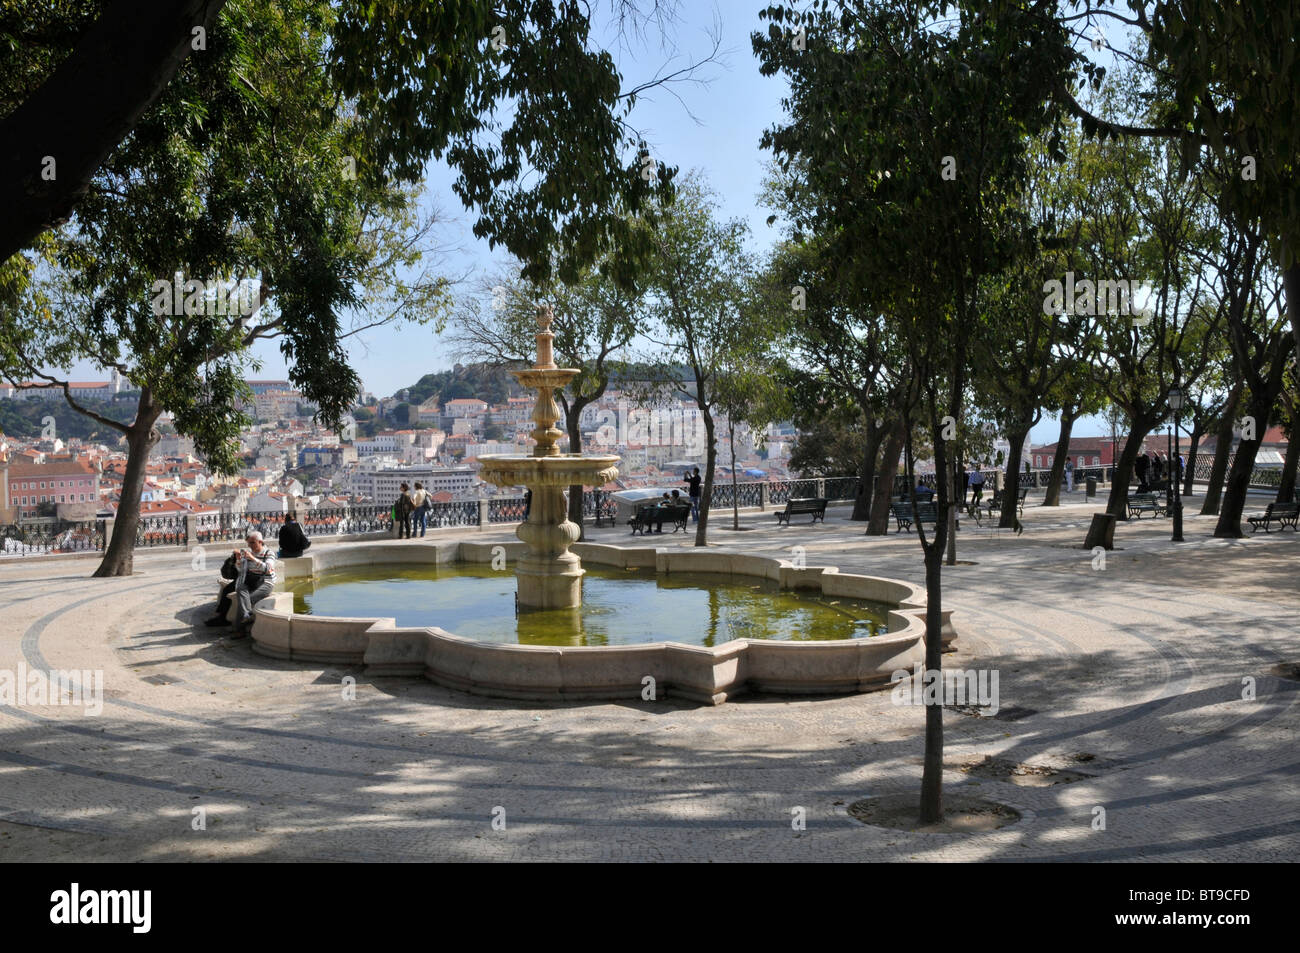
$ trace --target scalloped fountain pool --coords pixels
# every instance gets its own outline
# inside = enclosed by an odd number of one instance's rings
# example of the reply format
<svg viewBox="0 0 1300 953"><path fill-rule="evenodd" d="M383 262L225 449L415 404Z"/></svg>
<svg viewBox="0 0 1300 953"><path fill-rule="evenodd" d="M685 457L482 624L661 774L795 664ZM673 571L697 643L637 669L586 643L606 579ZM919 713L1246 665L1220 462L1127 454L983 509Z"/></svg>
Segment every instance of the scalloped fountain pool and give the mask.
<svg viewBox="0 0 1300 953"><path fill-rule="evenodd" d="M489 565L464 562L434 566L385 565L329 570L312 577L286 581L285 591L293 595L293 613L310 616L392 617L399 627L435 626L474 641L539 646L612 646L672 642L714 648L737 638L797 642L819 642L866 638L888 632L888 612L896 606L859 599L825 595L814 589L785 589L773 580L717 573L679 572L666 575L647 568L627 569L588 564L582 580L582 605L576 608L514 610L516 583L514 573L493 570Z"/></svg>

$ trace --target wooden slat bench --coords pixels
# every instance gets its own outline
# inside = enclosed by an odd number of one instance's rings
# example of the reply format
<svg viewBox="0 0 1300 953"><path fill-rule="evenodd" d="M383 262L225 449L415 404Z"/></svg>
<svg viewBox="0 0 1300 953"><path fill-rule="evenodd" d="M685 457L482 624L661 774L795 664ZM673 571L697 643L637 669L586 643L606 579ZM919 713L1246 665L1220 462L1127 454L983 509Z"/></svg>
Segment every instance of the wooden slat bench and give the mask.
<svg viewBox="0 0 1300 953"><path fill-rule="evenodd" d="M918 501L914 515L911 503L901 502L891 503L891 512L896 521L896 532L900 532L904 529L911 530L913 523L927 523L934 524L937 520L937 505L931 501ZM956 528L960 530L960 519L955 521Z"/></svg>
<svg viewBox="0 0 1300 953"><path fill-rule="evenodd" d="M663 505L655 503L638 505L634 516L628 521L634 535L639 532L644 535L652 531L651 526L671 523L673 527L672 532L686 529L690 514L690 503L684 503Z"/></svg>
<svg viewBox="0 0 1300 953"><path fill-rule="evenodd" d="M828 500L823 498L791 498L787 500L785 510L774 513L779 524L784 523L788 526L791 515L811 514L813 523L820 519L824 522L825 513Z"/></svg>
<svg viewBox="0 0 1300 953"><path fill-rule="evenodd" d="M994 491L993 495L984 502L989 518L993 517L995 513L1000 514L1002 505L1002 499L1003 489L999 489ZM1023 515L1023 510L1029 489L1028 485L1019 489L1017 504L1017 515Z"/></svg>
<svg viewBox="0 0 1300 953"><path fill-rule="evenodd" d="M1128 503L1128 517L1141 519L1143 513L1151 512L1155 518L1168 515L1168 506L1164 496L1156 493L1147 493L1145 494L1136 494L1130 497Z"/></svg>
<svg viewBox="0 0 1300 953"><path fill-rule="evenodd" d="M1289 526L1293 530L1300 530L1300 503L1295 502L1287 503L1279 503L1275 502L1267 505L1265 512L1248 518L1253 533L1262 526L1269 533L1271 523L1276 522L1284 529Z"/></svg>

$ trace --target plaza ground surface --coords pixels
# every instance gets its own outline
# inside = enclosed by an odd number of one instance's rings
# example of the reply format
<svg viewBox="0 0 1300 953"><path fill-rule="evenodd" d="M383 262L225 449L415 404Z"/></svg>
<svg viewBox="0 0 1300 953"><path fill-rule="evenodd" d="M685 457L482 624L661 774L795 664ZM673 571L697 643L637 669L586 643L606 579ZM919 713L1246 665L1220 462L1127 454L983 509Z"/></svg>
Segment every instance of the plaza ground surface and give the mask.
<svg viewBox="0 0 1300 953"><path fill-rule="evenodd" d="M1023 537L962 522L956 567L944 567L945 600L961 638L944 665L999 672L999 715L946 711L945 790L1012 805L1021 820L993 831L926 834L864 825L847 812L858 799L919 792L924 708L892 704L890 691L824 698L749 696L712 708L672 701L548 704L487 699L444 689L417 678L368 678L358 669L268 660L200 623L211 611L218 559L200 573L181 551L140 553L133 578L92 579L93 559L32 559L0 565L0 668L103 670L106 690L102 715L67 706L0 706L0 861L55 860L885 860L1282 861L1300 855L1300 684L1269 672L1300 655L1300 534L1275 532L1233 541L1211 539L1213 518L1188 517L1185 544L1169 543L1169 519L1121 523L1103 569L1081 545L1094 506L1077 494L1058 509L1026 505ZM771 514L743 513L744 532L729 531L731 513L714 513L711 543L781 557L802 545L808 564L924 582L915 534L867 537L840 506L821 524L776 529ZM593 541L638 545L689 546L681 533L634 540L621 528L589 531ZM512 528L460 532L475 540L512 539ZM343 699L342 679L356 676L356 700ZM793 808L804 808L807 829L792 830ZM206 830L193 830L196 806L206 811Z"/></svg>

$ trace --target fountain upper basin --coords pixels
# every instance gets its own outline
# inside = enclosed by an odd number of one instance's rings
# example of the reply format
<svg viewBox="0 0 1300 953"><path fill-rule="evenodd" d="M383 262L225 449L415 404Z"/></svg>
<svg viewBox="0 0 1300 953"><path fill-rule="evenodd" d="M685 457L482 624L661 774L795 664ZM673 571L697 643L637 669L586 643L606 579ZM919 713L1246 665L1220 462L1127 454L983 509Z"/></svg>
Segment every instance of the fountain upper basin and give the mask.
<svg viewBox="0 0 1300 953"><path fill-rule="evenodd" d="M501 487L524 485L531 487L545 486L566 487L577 484L588 486L601 486L615 478L620 457L615 455L558 454L544 457L521 455L488 455L479 457L480 477L485 481Z"/></svg>

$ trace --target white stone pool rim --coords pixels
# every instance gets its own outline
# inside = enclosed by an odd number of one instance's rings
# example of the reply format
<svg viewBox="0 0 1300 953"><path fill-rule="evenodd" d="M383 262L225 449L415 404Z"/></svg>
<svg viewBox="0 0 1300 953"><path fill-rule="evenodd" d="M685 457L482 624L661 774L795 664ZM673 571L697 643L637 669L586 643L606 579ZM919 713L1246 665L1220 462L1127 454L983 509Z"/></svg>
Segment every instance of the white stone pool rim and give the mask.
<svg viewBox="0 0 1300 953"><path fill-rule="evenodd" d="M526 700L642 699L652 683L656 697L674 696L716 705L745 692L806 695L852 693L888 688L891 673L924 661L925 589L901 580L839 572L835 567L797 567L787 560L716 549L662 549L578 543L572 549L584 562L617 568L652 568L658 573L713 573L769 579L783 587L815 589L826 596L861 599L890 605L887 633L872 637L820 642L735 639L713 648L668 642L615 646L536 646L476 641L433 627L397 628L394 619L318 616L293 613L293 593L278 590L258 605L253 632L253 649L264 656L305 662L364 665L366 676L423 676L440 685L481 695ZM511 564L524 551L524 544L431 540L426 542L392 541L331 548L282 563L282 582L338 569L388 565L445 565L457 562L488 563L503 550ZM949 652L956 637L948 611L942 612L944 649Z"/></svg>

